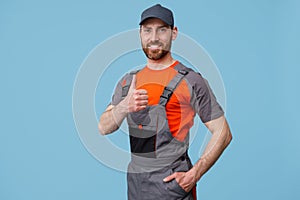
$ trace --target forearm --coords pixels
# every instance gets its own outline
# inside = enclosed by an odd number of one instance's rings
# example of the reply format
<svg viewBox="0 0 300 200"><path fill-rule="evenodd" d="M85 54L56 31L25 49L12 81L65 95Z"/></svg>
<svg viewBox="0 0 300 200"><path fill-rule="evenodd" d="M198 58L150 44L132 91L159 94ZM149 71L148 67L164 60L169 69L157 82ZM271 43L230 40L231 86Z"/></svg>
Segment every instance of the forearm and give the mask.
<svg viewBox="0 0 300 200"><path fill-rule="evenodd" d="M100 118L98 127L101 134L104 135L109 134L117 130L120 126L124 119L127 115L128 112L126 108L122 104L122 102L119 102L121 103L115 106L109 106L107 110L102 114Z"/></svg>
<svg viewBox="0 0 300 200"><path fill-rule="evenodd" d="M225 119L224 117L224 119L221 126L222 128L216 130L212 129L211 132L212 132L212 136L202 156L201 157L194 166L191 171L192 171L196 180L194 181L197 181L211 168L221 155L222 153L229 144L232 138L232 136L228 125Z"/></svg>

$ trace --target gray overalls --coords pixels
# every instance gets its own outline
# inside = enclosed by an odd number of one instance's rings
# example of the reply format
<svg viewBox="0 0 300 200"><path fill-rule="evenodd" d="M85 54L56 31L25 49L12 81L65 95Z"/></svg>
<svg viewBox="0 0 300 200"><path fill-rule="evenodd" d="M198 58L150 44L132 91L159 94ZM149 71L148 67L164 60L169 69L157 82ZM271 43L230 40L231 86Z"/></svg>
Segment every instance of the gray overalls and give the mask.
<svg viewBox="0 0 300 200"><path fill-rule="evenodd" d="M143 111L128 113L127 120L130 136L131 157L131 161L128 166L127 180L128 186L128 200L178 200L193 200L192 192L185 192L179 185L175 179L167 183L163 182L163 179L175 172L184 172L189 170L192 166L191 162L187 154L187 150L189 145L189 140L188 133L186 138L183 142L176 140L172 135L169 128L165 107L176 88L189 71L184 70L180 70L164 89L163 93L160 97L160 101L158 105L148 106ZM122 87L122 99L126 96L131 83L132 75L138 72L132 72L130 77L128 76L125 86Z"/></svg>

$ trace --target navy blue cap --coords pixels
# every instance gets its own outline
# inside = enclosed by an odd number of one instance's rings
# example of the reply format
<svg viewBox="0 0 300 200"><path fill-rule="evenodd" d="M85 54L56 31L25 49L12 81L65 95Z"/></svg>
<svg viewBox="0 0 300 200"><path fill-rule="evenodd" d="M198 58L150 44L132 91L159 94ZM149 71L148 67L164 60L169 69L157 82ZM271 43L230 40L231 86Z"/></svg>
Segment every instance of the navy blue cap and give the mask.
<svg viewBox="0 0 300 200"><path fill-rule="evenodd" d="M161 20L168 25L170 25L173 29L174 25L174 20L172 11L167 8L164 7L159 4L157 4L153 6L149 8L148 8L142 12L140 24L138 25L142 25L145 20L151 18L157 18Z"/></svg>

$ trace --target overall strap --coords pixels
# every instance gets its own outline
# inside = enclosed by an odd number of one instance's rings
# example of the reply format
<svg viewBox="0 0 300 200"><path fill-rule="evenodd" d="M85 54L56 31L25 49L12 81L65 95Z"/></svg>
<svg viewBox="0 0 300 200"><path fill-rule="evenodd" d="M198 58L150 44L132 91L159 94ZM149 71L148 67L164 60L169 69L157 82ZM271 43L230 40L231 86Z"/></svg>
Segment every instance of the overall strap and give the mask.
<svg viewBox="0 0 300 200"><path fill-rule="evenodd" d="M125 83L122 87L122 99L124 99L127 95L132 81L133 75L134 75L140 70L136 70L132 71L128 74L127 75L125 78Z"/></svg>
<svg viewBox="0 0 300 200"><path fill-rule="evenodd" d="M165 106L167 106L166 105L170 99L170 98L177 87L184 77L188 74L190 70L188 69L184 70L178 70L178 72L174 77L164 89L164 90L160 98L159 104Z"/></svg>

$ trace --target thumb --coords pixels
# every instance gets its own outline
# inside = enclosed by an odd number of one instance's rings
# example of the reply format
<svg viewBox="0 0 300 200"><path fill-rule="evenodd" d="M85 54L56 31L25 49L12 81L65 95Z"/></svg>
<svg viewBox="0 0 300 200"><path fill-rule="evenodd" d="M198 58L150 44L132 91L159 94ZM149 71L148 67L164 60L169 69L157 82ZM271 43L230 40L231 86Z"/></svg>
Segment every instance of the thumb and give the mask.
<svg viewBox="0 0 300 200"><path fill-rule="evenodd" d="M176 174L174 173L168 176L163 179L164 182L168 182L176 178Z"/></svg>
<svg viewBox="0 0 300 200"><path fill-rule="evenodd" d="M136 75L133 75L131 83L129 90L130 91L134 90L136 87Z"/></svg>

